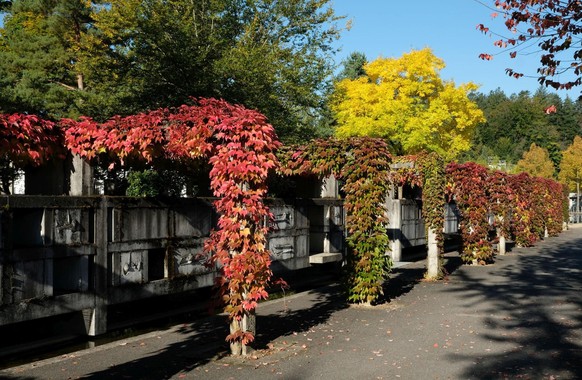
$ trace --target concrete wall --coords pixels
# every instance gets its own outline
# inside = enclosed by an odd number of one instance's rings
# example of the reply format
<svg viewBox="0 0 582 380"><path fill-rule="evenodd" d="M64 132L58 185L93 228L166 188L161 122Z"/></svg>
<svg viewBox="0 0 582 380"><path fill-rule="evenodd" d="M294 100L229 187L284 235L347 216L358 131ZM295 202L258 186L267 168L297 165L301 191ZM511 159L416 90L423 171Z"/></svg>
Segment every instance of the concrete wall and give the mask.
<svg viewBox="0 0 582 380"><path fill-rule="evenodd" d="M89 334L96 335L106 332L107 306L156 296L173 294L213 285L216 271L207 266L203 246L217 220L211 199L187 198L166 201L123 197L102 197L28 196L0 196L0 325L4 325L66 313L81 312L86 316ZM274 272L281 272L304 268L310 265L310 256L324 252L336 252L343 258L343 208L341 199L298 199L291 203L275 199L268 202L273 214L272 231L268 237L268 246L272 253Z"/></svg>
<svg viewBox="0 0 582 380"><path fill-rule="evenodd" d="M207 266L203 246L217 220L211 198L185 198L169 200L97 196L41 196L18 195L0 197L0 326L72 312L83 312L89 335L98 335L107 331L107 306L151 297L174 294L214 285L216 270ZM274 272L279 274L316 265L342 261L345 257L345 212L336 179L330 178L321 182L314 181L305 194L319 194L318 198L298 198L291 200L272 199L268 201L273 217L267 245L272 254ZM418 200L402 199L402 191L392 191L386 202L391 249L392 260L401 261L402 248L427 244ZM457 221L454 207L447 207L444 230L448 233L456 232Z"/></svg>
<svg viewBox="0 0 582 380"><path fill-rule="evenodd" d="M390 240L390 255L393 261L403 261L402 250L406 248L427 245L425 225L422 216L422 204L420 200L406 199L402 197L402 192L395 188L387 197L386 202L386 210L389 222L388 233ZM443 209L444 219L443 233L448 234L454 234L458 233L459 212L454 202L449 204L445 204Z"/></svg>

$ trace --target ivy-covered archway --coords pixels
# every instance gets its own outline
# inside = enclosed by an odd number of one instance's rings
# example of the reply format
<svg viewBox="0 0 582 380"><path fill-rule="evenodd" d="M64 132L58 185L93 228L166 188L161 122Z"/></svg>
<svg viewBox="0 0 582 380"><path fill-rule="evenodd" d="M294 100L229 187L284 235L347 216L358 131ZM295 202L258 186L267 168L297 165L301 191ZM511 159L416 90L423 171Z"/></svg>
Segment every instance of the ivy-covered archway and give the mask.
<svg viewBox="0 0 582 380"><path fill-rule="evenodd" d="M214 203L219 216L217 226L204 246L206 252L211 253L211 260L221 271L217 279L221 297L231 321L230 333L227 337L233 354L246 354L247 345L255 339L251 320L258 302L268 296L266 289L271 277L270 255L266 247L267 222L271 215L263 200L267 192L266 181L269 170L276 168L278 163L274 152L280 145L273 128L261 113L217 99L198 99L194 105L184 105L176 109L162 109L125 117L115 117L103 123L98 123L88 117L77 120L62 120L60 124L64 130L66 146L71 152L89 160L104 154L117 159L110 165L123 164L127 159L151 161L159 159L187 162L206 158L211 166L210 175L213 194L218 198Z"/></svg>
<svg viewBox="0 0 582 380"><path fill-rule="evenodd" d="M391 267L390 258L387 254L389 242L387 231L388 223L385 207L386 195L390 187L390 164L392 157L384 140L369 138L353 138L351 139L331 139L310 141L309 145L286 147L280 150L279 159L281 163L280 172L284 175L316 175L322 178L333 174L338 179L343 182L342 190L345 194L345 203L348 252L345 281L349 302L370 304L376 301L383 292L382 288Z"/></svg>

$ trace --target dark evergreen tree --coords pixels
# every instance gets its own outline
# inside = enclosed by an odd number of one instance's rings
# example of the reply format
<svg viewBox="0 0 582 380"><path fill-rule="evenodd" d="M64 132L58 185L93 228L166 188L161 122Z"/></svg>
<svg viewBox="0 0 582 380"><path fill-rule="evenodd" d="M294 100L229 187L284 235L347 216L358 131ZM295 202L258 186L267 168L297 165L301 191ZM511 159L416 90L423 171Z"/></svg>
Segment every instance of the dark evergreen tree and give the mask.
<svg viewBox="0 0 582 380"><path fill-rule="evenodd" d="M580 121L582 116L579 103L574 102L568 98L562 100L558 95L540 87L533 95L526 91L508 97L502 90L498 89L487 94L477 93L472 96L484 113L487 121L478 126L473 141L473 150L462 159L491 163L505 161L511 164L515 164L529 148L532 143L547 150L555 167L559 168L561 157L561 151L570 144L575 136L580 134Z"/></svg>
<svg viewBox="0 0 582 380"><path fill-rule="evenodd" d="M0 107L5 111L15 110L40 113L54 117L86 115L102 120L116 114L128 114L155 108L180 105L189 101L191 97L215 97L256 109L265 114L283 139L296 141L312 137L320 132L321 119L334 67L332 42L339 37L338 18L333 11L330 0L289 0L284 2L272 0L128 0L121 2L103 1L87 2L79 0L14 0L7 9L4 28L0 36Z"/></svg>
<svg viewBox="0 0 582 380"><path fill-rule="evenodd" d="M83 75L78 66L81 59L80 48L83 39L91 27L90 10L83 1L75 0L62 1L36 0L24 0L11 2L8 14L5 18L0 41L0 107L5 111L15 111L36 113L56 117L72 116L78 115L82 107L83 96L79 94L85 84Z"/></svg>
<svg viewBox="0 0 582 380"><path fill-rule="evenodd" d="M358 52L353 52L341 62L342 69L336 78L337 81L345 79L356 79L362 76L365 76L366 74L364 67L368 62L366 57L364 53Z"/></svg>
<svg viewBox="0 0 582 380"><path fill-rule="evenodd" d="M560 144L561 150L564 150L571 145L575 136L582 136L582 103L579 101L574 102L571 98L568 97L563 100L555 115L557 128L560 135Z"/></svg>

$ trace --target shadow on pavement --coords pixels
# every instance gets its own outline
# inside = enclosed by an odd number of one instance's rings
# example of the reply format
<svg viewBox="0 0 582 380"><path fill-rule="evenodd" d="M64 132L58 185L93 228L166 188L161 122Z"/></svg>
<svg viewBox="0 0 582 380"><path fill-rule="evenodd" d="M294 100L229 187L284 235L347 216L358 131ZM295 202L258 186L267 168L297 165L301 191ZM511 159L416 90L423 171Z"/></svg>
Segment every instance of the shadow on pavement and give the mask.
<svg viewBox="0 0 582 380"><path fill-rule="evenodd" d="M470 310L480 309L480 313L485 316L483 322L487 327L485 335L481 338L507 348L504 353L475 356L454 353L450 358L454 361L471 362L475 364L465 369L463 378L524 378L567 379L582 378L582 293L582 238L579 233L568 232L557 238L551 238L535 247L526 250L518 249L508 256L498 258L498 262L488 267L462 269L456 273L453 281L458 284L449 290L462 300L464 307Z"/></svg>
<svg viewBox="0 0 582 380"><path fill-rule="evenodd" d="M180 373L185 373L219 358L226 356L228 352L228 345L224 340L227 334L227 318L222 316L216 316L181 326L180 331L184 337L152 355L134 360L93 373L84 377L85 379L120 378L158 379L169 378ZM254 346L258 349L266 348L268 343L279 337L298 332L307 331L318 324L323 323L336 311L348 306L343 299L338 285L331 285L311 291L312 302L283 312L276 311L270 314L264 315L260 310L257 319L257 339ZM279 301L275 309L282 310L282 301Z"/></svg>
<svg viewBox="0 0 582 380"><path fill-rule="evenodd" d="M280 337L308 331L313 327L326 322L331 316L335 312L348 307L345 297L340 285L335 284L327 286L310 291L312 301L300 308L295 310L284 310L267 315L263 315L259 314L257 318L257 334L255 347L258 349L265 349L269 343Z"/></svg>
<svg viewBox="0 0 582 380"><path fill-rule="evenodd" d="M421 260L419 260L412 265L403 267L395 268L390 275L389 279L384 286L384 296L380 299L378 303L387 303L410 292L417 284L423 281L426 271L426 253ZM445 255L443 269L445 280L460 267L463 265L460 256L455 252L450 252Z"/></svg>

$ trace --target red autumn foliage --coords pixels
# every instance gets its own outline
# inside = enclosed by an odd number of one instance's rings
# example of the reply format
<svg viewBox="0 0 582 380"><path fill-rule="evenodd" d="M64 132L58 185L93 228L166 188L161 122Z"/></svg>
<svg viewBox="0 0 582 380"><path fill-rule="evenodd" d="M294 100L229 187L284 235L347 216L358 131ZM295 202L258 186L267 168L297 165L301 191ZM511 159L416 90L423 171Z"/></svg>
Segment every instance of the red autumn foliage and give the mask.
<svg viewBox="0 0 582 380"><path fill-rule="evenodd" d="M492 0L493 5L498 9L495 16L501 14L505 21L505 28L510 32L509 37L502 36L500 40L494 41L494 46L501 48L503 52L508 52L511 58L515 58L519 54L526 55L539 54L540 65L537 71L538 82L543 85L559 89L570 89L575 86L582 84L582 50L577 42L582 30L580 19L582 12L582 5L581 1L529 0ZM487 35L500 35L501 31L491 31L489 27L479 23L476 28ZM517 78L522 77L523 73L517 72L510 68L505 71L510 76ZM483 53L478 56L486 60L492 60L492 54Z"/></svg>
<svg viewBox="0 0 582 380"><path fill-rule="evenodd" d="M461 256L465 262L491 262L493 258L493 249L488 237L490 228L489 221L489 215L488 170L484 167L474 163L459 164L451 163L446 167L447 181L447 195L457 203L461 216L459 227L463 238L463 250Z"/></svg>
<svg viewBox="0 0 582 380"><path fill-rule="evenodd" d="M259 300L267 298L266 288L271 276L270 255L266 247L267 221L272 216L263 202L267 190L266 183L268 171L278 166L274 152L280 145L273 128L261 113L217 99L199 99L195 105L184 105L176 109L162 109L125 117L115 117L101 124L85 117L79 121L63 120L61 124L65 130L66 144L72 152L88 159L104 154L117 158L122 165L126 159L151 161L157 159L167 159L178 161L207 158L212 166L210 173L212 191L217 198L215 206L219 214L218 227L205 244L205 250L212 253L212 261L222 270L217 282L231 319L240 320L245 313L254 310ZM231 332L226 340L248 343L255 338L247 331L236 330Z"/></svg>
<svg viewBox="0 0 582 380"><path fill-rule="evenodd" d="M518 246L531 246L544 237L546 230L552 236L558 234L562 228L564 195L562 185L553 180L529 176L525 173L512 175L496 171L491 172L484 167L474 163L460 164L452 163L447 166L447 195L455 199L460 210L462 218L460 226L464 245L462 256L467 263L475 260L488 262L494 258L489 233L496 228L506 237L514 239Z"/></svg>
<svg viewBox="0 0 582 380"><path fill-rule="evenodd" d="M313 174L323 177L333 174L336 178L344 182L345 201L347 238L349 249L347 260L347 271L346 282L349 300L358 303L370 303L376 301L382 293L382 286L390 269L391 264L386 253L388 248L387 221L384 206L386 194L390 185L390 164L392 157L384 140L370 138L354 138L350 139L338 139L316 140L305 146L289 147L280 152L280 172L284 175L298 175Z"/></svg>
<svg viewBox="0 0 582 380"><path fill-rule="evenodd" d="M16 166L21 168L27 165L32 165L37 166L47 161L56 155L60 156L64 155L64 151L60 131L53 122L41 118L35 115L17 114L0 114L0 157L8 159Z"/></svg>

